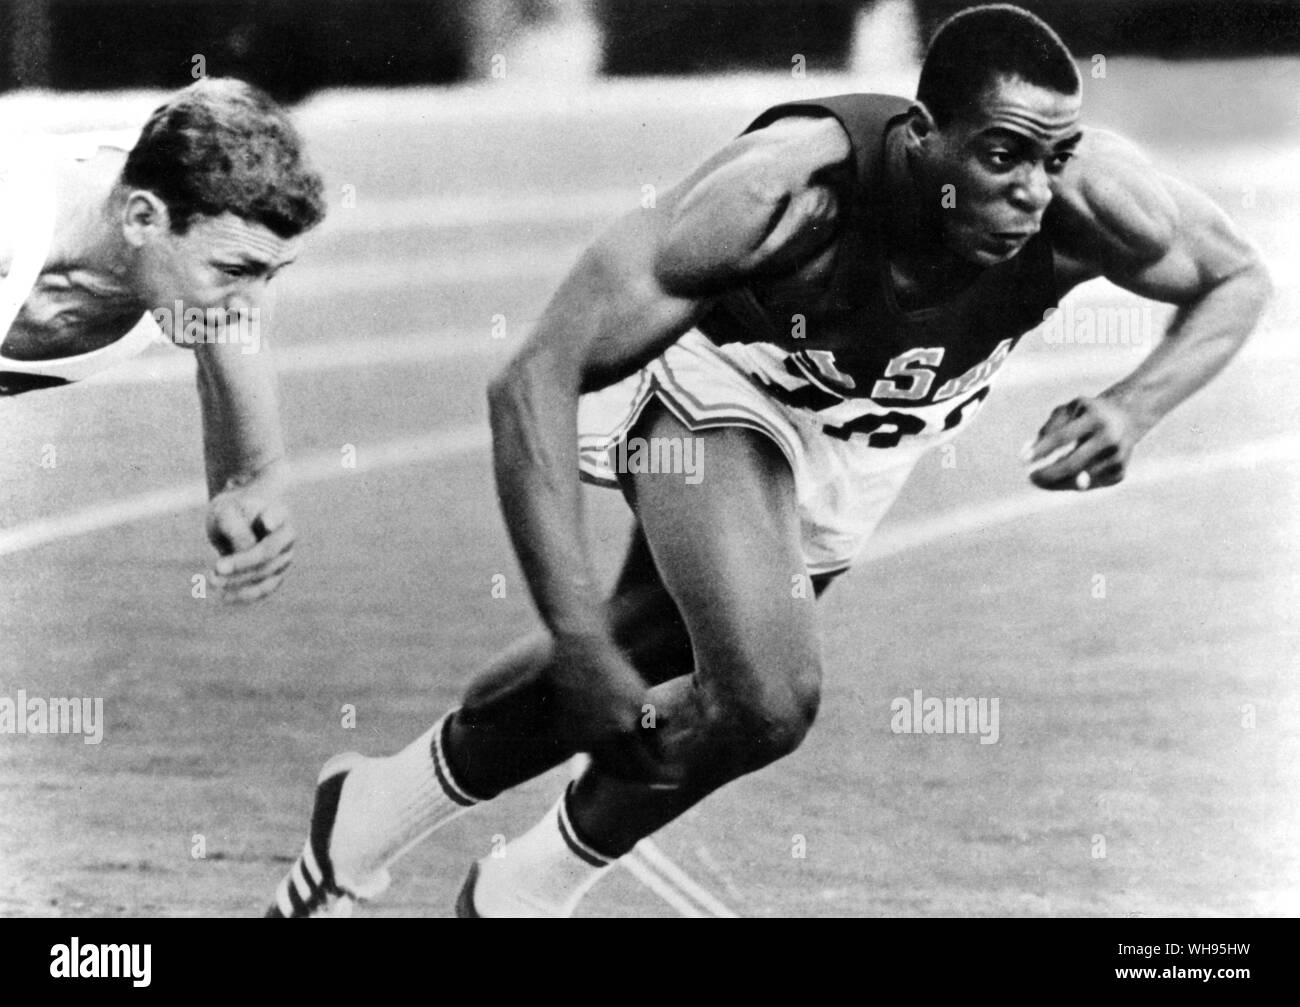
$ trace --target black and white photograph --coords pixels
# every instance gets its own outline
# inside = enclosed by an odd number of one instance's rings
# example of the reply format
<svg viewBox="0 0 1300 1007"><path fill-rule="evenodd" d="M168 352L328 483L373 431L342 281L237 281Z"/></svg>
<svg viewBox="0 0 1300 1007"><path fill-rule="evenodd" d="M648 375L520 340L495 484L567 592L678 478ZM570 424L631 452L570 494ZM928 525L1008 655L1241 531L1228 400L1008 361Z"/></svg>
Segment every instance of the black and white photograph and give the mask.
<svg viewBox="0 0 1300 1007"><path fill-rule="evenodd" d="M1300 39L1296 0L34 0L0 2L0 917L78 921L192 918L890 918L1183 920L1156 943L1108 943L1090 962L1109 977L1251 984L1250 948L1232 921L1300 916L1300 394ZM70 927L39 972L149 984L147 959L83 941Z"/></svg>

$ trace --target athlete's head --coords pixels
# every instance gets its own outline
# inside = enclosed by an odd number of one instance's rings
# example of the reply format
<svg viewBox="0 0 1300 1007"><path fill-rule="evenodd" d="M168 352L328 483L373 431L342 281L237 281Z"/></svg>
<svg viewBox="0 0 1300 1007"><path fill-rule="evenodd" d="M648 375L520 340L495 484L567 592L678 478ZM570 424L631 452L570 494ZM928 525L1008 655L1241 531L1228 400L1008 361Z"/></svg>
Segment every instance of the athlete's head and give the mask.
<svg viewBox="0 0 1300 1007"><path fill-rule="evenodd" d="M269 279L297 254L298 237L324 218L321 177L305 163L300 137L285 113L268 95L243 82L231 79L202 79L173 96L152 114L127 159L119 186L124 234L135 251L134 273L138 290L151 307L170 307L177 300L201 309L256 306Z"/></svg>
<svg viewBox="0 0 1300 1007"><path fill-rule="evenodd" d="M927 200L936 200L945 243L964 259L984 266L1011 258L1038 229L1052 195L1051 180L1063 168L1080 136L1081 80L1070 53L1056 33L1038 17L1012 5L996 4L968 8L943 23L933 36L923 64L917 95L907 126L908 152Z"/></svg>

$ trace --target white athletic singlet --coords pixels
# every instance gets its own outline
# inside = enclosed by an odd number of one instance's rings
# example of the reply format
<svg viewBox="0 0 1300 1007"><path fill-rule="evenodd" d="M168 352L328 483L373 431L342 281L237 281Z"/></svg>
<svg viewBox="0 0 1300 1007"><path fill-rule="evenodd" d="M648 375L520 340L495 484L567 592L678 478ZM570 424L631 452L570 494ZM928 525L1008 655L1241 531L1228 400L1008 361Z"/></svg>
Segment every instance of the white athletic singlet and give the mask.
<svg viewBox="0 0 1300 1007"><path fill-rule="evenodd" d="M0 374L30 376L42 385L77 381L137 355L161 335L154 319L146 311L137 324L115 341L92 351L53 359L17 360L6 356L3 343L44 269L52 239L55 220L55 196L50 165L62 158L89 160L102 146L130 151L138 134L134 132L109 132L24 139L25 156L6 156L0 163L0 226L5 227L12 252L9 273L0 280ZM11 152L19 149L18 144L4 143Z"/></svg>

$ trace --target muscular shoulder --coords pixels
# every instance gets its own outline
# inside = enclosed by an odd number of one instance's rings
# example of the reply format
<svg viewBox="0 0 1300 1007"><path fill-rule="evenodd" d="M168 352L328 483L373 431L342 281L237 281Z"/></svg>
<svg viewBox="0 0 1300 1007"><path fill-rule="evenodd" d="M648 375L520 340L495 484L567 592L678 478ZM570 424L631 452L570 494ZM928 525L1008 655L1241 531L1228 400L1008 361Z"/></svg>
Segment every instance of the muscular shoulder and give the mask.
<svg viewBox="0 0 1300 1007"><path fill-rule="evenodd" d="M1122 258L1136 262L1159 260L1173 244L1178 229L1179 208L1162 175L1135 145L1113 132L1093 129L1086 132L1072 160L1054 183L1054 201L1051 211L1053 237L1066 251L1081 254L1088 258Z"/></svg>
<svg viewBox="0 0 1300 1007"><path fill-rule="evenodd" d="M813 187L820 176L828 170L847 163L852 151L848 136L837 120L828 116L820 117L798 115L781 118L763 128L739 137L720 152L716 169L705 176L709 180L730 176L739 180L747 195L767 205L771 205L802 189ZM700 191L699 185L692 187L691 196Z"/></svg>
<svg viewBox="0 0 1300 1007"><path fill-rule="evenodd" d="M829 242L837 225L846 182L852 178L851 145L842 127L832 118L793 117L780 120L764 128L737 138L667 195L656 266L660 281L671 290L690 292L721 288L746 278L790 267Z"/></svg>

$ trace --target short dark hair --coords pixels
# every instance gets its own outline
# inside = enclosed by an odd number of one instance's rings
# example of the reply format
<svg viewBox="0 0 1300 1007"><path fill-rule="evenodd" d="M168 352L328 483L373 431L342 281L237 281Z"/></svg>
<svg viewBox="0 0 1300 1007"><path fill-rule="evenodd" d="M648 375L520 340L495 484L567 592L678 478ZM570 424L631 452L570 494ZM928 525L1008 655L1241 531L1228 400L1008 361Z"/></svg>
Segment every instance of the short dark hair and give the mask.
<svg viewBox="0 0 1300 1007"><path fill-rule="evenodd" d="M230 213L266 227L282 238L294 237L319 223L325 215L322 178L305 162L300 137L284 110L267 94L241 80L205 77L179 92L154 111L127 159L122 178L127 187L151 191L167 204L173 232L184 233L195 218Z"/></svg>
<svg viewBox="0 0 1300 1007"><path fill-rule="evenodd" d="M1027 10L1008 4L990 4L963 9L940 25L932 37L924 60L916 98L925 105L940 128L974 103L993 80L1003 77L1016 78L1069 95L1079 94L1081 79L1068 48L1050 26Z"/></svg>

